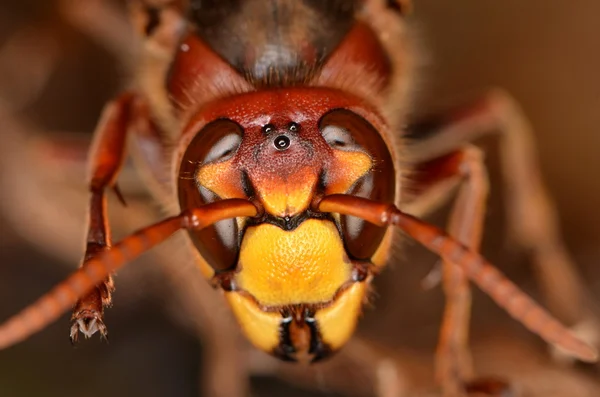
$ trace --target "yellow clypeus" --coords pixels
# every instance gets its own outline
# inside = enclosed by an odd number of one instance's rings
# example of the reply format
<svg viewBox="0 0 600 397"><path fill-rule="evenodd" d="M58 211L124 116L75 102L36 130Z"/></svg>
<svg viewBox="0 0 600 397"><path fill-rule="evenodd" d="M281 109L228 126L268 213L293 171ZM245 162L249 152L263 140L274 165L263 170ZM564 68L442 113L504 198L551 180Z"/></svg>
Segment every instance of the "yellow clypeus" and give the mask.
<svg viewBox="0 0 600 397"><path fill-rule="evenodd" d="M254 296L261 305L268 306L319 303L330 301L341 286L351 278L352 265L347 258L339 233L334 224L327 220L309 219L301 223L295 230L286 231L275 225L266 224L250 227L246 230L241 247L238 272L235 277L236 285Z"/></svg>

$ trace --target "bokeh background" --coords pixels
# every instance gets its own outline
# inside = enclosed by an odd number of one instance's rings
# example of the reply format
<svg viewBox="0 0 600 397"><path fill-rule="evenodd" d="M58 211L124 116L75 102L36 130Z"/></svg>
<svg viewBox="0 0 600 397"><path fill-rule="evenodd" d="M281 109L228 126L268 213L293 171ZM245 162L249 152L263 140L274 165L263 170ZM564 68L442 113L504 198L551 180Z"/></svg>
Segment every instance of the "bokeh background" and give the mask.
<svg viewBox="0 0 600 397"><path fill-rule="evenodd" d="M425 54L414 110L415 118L472 98L492 87L503 87L519 101L535 128L542 170L559 211L564 238L596 302L600 301L600 155L600 1L527 0L485 1L416 0L411 21ZM68 316L20 345L0 353L0 396L7 396L198 396L201 392L199 377L203 370L200 353L202 342L172 315L174 304L169 302L170 289L178 286L165 282L161 273L152 269L152 257L144 259L144 270L130 266L118 274L115 306L106 314L112 341L107 345L94 339L72 349L68 341ZM61 17L57 1L25 0L18 2L0 0L0 96L4 110L28 126L22 133L35 129L59 136L68 131L71 140L86 142L104 102L124 87L129 72L112 54ZM86 201L76 193L63 193L66 182L84 182L77 151L57 169L43 169L37 179L30 172L36 160L14 152L7 153L10 126L4 112L0 140L7 161L0 161L1 190L0 237L0 318L5 319L60 281L77 263L81 243L64 229L78 219ZM403 261L396 263L376 282L378 293L374 309L368 309L361 323L361 335L399 357L413 357L423 383L431 382L431 365L443 304L441 289L424 292L419 283L437 259L412 247ZM566 372L574 394L543 394L561 396L598 396L590 388L577 389L600 379L599 369L579 366L575 372L553 368L547 372L534 372L550 361L541 342L502 312L485 296L475 291L473 335L478 367L482 373L519 365L541 385L548 384ZM481 143L487 150L492 179L492 191L483 252L533 296L539 296L526 255L513 248L505 231L496 141L488 138ZM23 51L6 52L16 34L26 33L22 41L38 55L56 45L57 66L40 96L31 101L20 90L19 74L43 75L43 64L36 57L16 59L15 54L24 55ZM293 386L272 376L257 376L252 379L252 396L341 396L338 390L319 384ZM36 223L34 215L43 216L62 203L69 209L55 209L55 228ZM133 200L131 211L146 211ZM443 210L431 219L441 222L445 214ZM16 219L17 208L30 216ZM35 183L46 190L25 189ZM50 243L33 243L46 238Z"/></svg>

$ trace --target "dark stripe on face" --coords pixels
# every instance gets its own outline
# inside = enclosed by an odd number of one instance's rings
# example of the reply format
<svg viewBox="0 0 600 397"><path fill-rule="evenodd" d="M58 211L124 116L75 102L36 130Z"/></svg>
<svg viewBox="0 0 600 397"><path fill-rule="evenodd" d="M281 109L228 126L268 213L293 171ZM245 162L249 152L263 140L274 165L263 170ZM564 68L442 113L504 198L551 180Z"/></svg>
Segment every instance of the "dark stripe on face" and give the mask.
<svg viewBox="0 0 600 397"><path fill-rule="evenodd" d="M263 217L259 219L249 218L245 226L253 226L263 224L270 224L278 227L285 231L293 231L299 227L303 222L309 219L327 219L333 221L333 217L329 214L313 212L310 209L291 217L280 217L267 213L265 213Z"/></svg>
<svg viewBox="0 0 600 397"><path fill-rule="evenodd" d="M278 346L273 350L273 355L278 358L284 361L294 362L298 361L292 356L297 352L291 341L290 326L292 322L292 317L286 317L281 321L280 326L280 342Z"/></svg>
<svg viewBox="0 0 600 397"><path fill-rule="evenodd" d="M323 342L322 338L318 329L318 323L313 317L305 319L310 329L311 335L310 353L314 355L314 356L311 362L314 363L322 360L326 358L331 356L334 352L329 345Z"/></svg>
<svg viewBox="0 0 600 397"><path fill-rule="evenodd" d="M286 314L280 324L280 344L272 351L274 356L284 361L288 361L297 362L299 357L302 362L306 359L306 356L310 356L309 361L313 363L329 357L334 352L329 345L323 342L315 319L301 304L295 313L302 312L303 316L295 319L293 315ZM294 344L302 340L304 335L308 336L309 340L308 346L303 347L302 341L298 347ZM303 334L305 331L309 335Z"/></svg>

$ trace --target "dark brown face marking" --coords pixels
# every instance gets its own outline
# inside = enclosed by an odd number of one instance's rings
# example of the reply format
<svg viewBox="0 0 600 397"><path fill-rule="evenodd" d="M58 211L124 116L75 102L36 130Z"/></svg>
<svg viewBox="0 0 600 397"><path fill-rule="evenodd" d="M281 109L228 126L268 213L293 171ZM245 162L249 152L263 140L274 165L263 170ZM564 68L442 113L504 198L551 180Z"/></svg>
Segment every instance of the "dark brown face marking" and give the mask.
<svg viewBox="0 0 600 397"><path fill-rule="evenodd" d="M331 356L334 352L329 345L323 342L322 338L318 329L318 325L315 319L311 318L312 319L307 319L307 323L309 326L311 333L311 341L310 348L309 352L313 355L312 362L313 363L320 361L326 358Z"/></svg>
<svg viewBox="0 0 600 397"><path fill-rule="evenodd" d="M300 361L313 363L321 360L331 355L333 351L327 344L323 342L314 315L303 305L298 305L286 310L282 313L283 318L280 327L280 342L276 349L273 351L273 355L282 360L296 362Z"/></svg>
<svg viewBox="0 0 600 397"><path fill-rule="evenodd" d="M250 226L262 224L270 224L281 228L286 231L292 231L299 227L302 223L308 219L327 219L333 222L333 217L329 214L315 212L308 210L296 215L281 217L266 213L260 218L255 218L247 220L246 226Z"/></svg>
<svg viewBox="0 0 600 397"><path fill-rule="evenodd" d="M286 317L281 321L280 328L280 344L276 347L272 353L274 356L284 361L294 362L297 361L293 356L296 351L292 343L290 335L290 326L293 320L292 317Z"/></svg>

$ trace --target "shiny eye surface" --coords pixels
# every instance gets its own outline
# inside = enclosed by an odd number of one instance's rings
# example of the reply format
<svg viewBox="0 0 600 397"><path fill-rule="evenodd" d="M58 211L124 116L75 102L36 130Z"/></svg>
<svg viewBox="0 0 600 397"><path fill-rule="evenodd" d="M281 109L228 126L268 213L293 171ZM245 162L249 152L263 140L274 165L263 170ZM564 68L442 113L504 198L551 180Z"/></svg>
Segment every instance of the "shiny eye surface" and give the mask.
<svg viewBox="0 0 600 397"><path fill-rule="evenodd" d="M352 138L352 136L349 131L341 127L333 125L327 125L322 129L322 133L323 137L328 144L333 148L342 150L355 151L360 150L360 147L358 147Z"/></svg>
<svg viewBox="0 0 600 397"><path fill-rule="evenodd" d="M347 234L348 241L356 241L360 238L365 226L365 221L356 217L348 217L343 218L343 229ZM370 173L357 182L349 193L355 196L364 197L368 197L373 190L374 177L372 173Z"/></svg>
<svg viewBox="0 0 600 397"><path fill-rule="evenodd" d="M344 109L335 109L323 116L319 124L322 136L332 149L347 152L362 152L367 154L374 160L372 169L361 177L344 193L375 200L380 202L393 203L395 191L395 172L390 152L385 142L378 131L366 120L354 112ZM387 229L372 225L358 218L347 216L340 216L340 228L347 251L353 258L367 260L371 258L381 243Z"/></svg>
<svg viewBox="0 0 600 397"><path fill-rule="evenodd" d="M223 161L231 158L241 143L242 139L241 136L236 133L230 133L222 138L217 142L214 145L208 152L204 158L203 163L207 163L215 161Z"/></svg>
<svg viewBox="0 0 600 397"><path fill-rule="evenodd" d="M282 151L286 150L290 147L291 141L287 136L283 135L276 137L273 143L276 149L280 151Z"/></svg>
<svg viewBox="0 0 600 397"><path fill-rule="evenodd" d="M214 192L199 183L196 176L201 166L213 163L225 163L232 160L238 150L243 138L242 128L236 123L230 120L220 119L208 124L198 132L189 145L183 157L180 169L179 192L179 198L181 209L197 208L206 204L223 199ZM239 250L239 234L236 219L229 219L217 223L212 226L199 231L188 231L189 236L202 257L217 271L225 270L235 266Z"/></svg>

